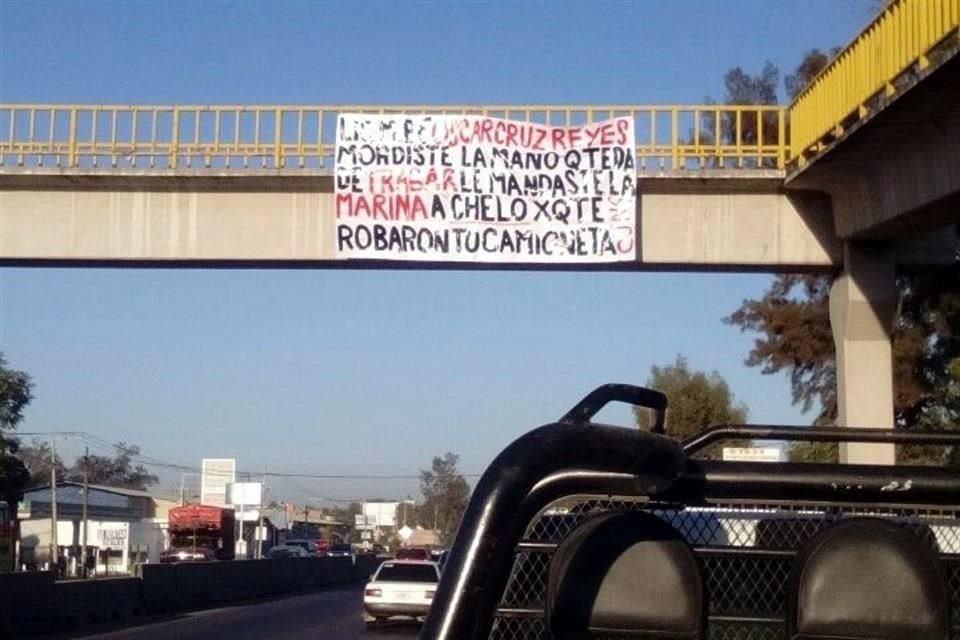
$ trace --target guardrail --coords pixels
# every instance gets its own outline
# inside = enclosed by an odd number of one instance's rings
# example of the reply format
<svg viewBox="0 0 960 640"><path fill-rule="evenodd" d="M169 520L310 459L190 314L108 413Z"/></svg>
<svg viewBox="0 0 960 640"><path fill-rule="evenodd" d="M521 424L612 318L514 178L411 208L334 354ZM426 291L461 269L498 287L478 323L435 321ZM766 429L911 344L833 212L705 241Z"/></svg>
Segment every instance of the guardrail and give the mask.
<svg viewBox="0 0 960 640"><path fill-rule="evenodd" d="M930 65L930 52L946 39L960 37L960 0L894 0L795 98L789 110L791 139L790 156L800 164L804 164L804 154L819 152L825 137L842 135L848 124L866 117L871 111L869 104L879 94L889 98L897 93L895 82L903 73L917 65L921 71Z"/></svg>
<svg viewBox="0 0 960 640"><path fill-rule="evenodd" d="M780 106L738 106L716 105L662 106L603 105L583 106L377 106L363 105L317 106L277 105L240 106L0 104L0 168L5 171L55 169L97 173L125 170L154 171L223 171L280 170L292 173L333 168L337 117L340 113L403 114L472 114L559 126L575 126L627 115L635 120L637 169L643 171L723 169L736 170L783 169L788 161L786 110Z"/></svg>

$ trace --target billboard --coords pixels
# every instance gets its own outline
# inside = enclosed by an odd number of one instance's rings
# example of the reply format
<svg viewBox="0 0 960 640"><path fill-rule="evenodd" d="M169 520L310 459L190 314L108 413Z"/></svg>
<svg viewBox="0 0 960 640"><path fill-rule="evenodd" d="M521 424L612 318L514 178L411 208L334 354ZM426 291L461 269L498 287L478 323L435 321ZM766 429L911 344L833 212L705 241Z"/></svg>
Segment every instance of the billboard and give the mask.
<svg viewBox="0 0 960 640"><path fill-rule="evenodd" d="M201 504L223 507L228 505L226 491L227 485L235 482L236 464L236 459L214 458L215 459L206 458L202 460L201 489Z"/></svg>
<svg viewBox="0 0 960 640"><path fill-rule="evenodd" d="M262 483L258 482L232 482L227 485L227 503L236 507L244 506L249 507L255 506L260 504L262 496Z"/></svg>
<svg viewBox="0 0 960 640"><path fill-rule="evenodd" d="M636 260L636 181L634 120L629 116L576 126L555 126L474 115L342 114L338 119L335 168L336 244L337 258L418 261L498 263L600 263Z"/></svg>
<svg viewBox="0 0 960 640"><path fill-rule="evenodd" d="M365 502L362 506L363 515L365 518L367 526L392 527L396 526L396 518L399 502Z"/></svg>
<svg viewBox="0 0 960 640"><path fill-rule="evenodd" d="M227 501L235 510L239 521L246 522L257 521L259 517L259 508L262 497L262 482L235 482L227 485Z"/></svg>

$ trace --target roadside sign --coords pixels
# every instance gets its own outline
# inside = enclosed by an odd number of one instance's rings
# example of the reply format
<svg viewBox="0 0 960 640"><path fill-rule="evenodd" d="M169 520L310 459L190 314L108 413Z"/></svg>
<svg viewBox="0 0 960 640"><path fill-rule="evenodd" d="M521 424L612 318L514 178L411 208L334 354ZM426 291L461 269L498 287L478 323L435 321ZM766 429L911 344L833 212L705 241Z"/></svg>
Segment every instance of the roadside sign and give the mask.
<svg viewBox="0 0 960 640"><path fill-rule="evenodd" d="M764 462L781 462L783 459L783 452L780 448L774 447L724 447L722 458L725 461L741 461Z"/></svg>
<svg viewBox="0 0 960 640"><path fill-rule="evenodd" d="M98 547L102 549L121 550L126 549L129 535L128 523L124 522L101 522L97 528L96 537Z"/></svg>

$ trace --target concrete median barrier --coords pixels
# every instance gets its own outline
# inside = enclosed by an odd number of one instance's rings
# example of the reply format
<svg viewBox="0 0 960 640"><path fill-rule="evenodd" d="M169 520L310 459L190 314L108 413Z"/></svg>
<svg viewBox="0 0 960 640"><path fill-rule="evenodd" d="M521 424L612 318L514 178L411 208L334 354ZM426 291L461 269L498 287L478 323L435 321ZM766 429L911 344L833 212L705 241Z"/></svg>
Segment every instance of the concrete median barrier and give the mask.
<svg viewBox="0 0 960 640"><path fill-rule="evenodd" d="M116 578L95 581L98 591L96 596L99 609L104 620L122 620L141 615L145 612L145 607L142 592L142 580L138 578Z"/></svg>
<svg viewBox="0 0 960 640"><path fill-rule="evenodd" d="M365 580L376 568L380 560L368 554L348 558L290 558L220 562L142 565L139 577L55 582L50 572L0 573L0 637L12 637L71 629L81 625L121 620L149 612L169 612L206 607L225 603Z"/></svg>
<svg viewBox="0 0 960 640"><path fill-rule="evenodd" d="M147 610L156 612L176 610L179 606L178 595L177 565L171 564L148 564L141 567L142 594L144 605Z"/></svg>
<svg viewBox="0 0 960 640"><path fill-rule="evenodd" d="M0 637L14 636L20 630L35 631L55 630L52 621L57 615L53 590L55 584L52 572L30 572L26 573L0 573Z"/></svg>
<svg viewBox="0 0 960 640"><path fill-rule="evenodd" d="M54 582L50 572L0 573L0 636L9 637L66 630L83 625L125 619L145 611L140 578L117 578L82 581L78 580Z"/></svg>

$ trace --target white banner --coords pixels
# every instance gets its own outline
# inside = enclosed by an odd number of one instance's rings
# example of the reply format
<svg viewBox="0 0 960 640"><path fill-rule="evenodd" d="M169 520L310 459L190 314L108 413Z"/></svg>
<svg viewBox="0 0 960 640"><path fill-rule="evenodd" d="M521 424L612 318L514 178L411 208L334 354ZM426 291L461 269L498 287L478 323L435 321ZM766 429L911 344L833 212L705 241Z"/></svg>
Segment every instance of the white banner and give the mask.
<svg viewBox="0 0 960 640"><path fill-rule="evenodd" d="M634 124L632 118L618 118L582 126L558 127L473 115L384 115L342 114L338 120L336 147L336 180L337 254L339 258L451 262L542 263L587 263L627 261L636 259L636 181Z"/></svg>

